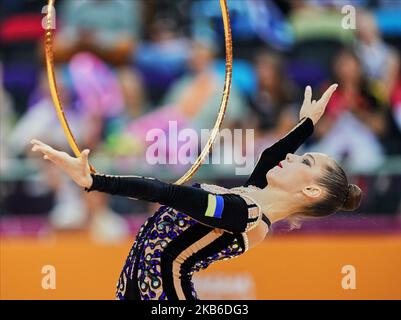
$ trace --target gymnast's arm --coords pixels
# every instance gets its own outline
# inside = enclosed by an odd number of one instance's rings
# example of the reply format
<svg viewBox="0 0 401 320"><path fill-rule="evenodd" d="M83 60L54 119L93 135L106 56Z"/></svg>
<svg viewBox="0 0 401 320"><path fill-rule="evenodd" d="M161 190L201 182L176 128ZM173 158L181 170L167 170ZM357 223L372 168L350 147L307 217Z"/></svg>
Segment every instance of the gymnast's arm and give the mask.
<svg viewBox="0 0 401 320"><path fill-rule="evenodd" d="M338 85L337 84L333 84L325 91L319 100L312 100L312 90L310 86L305 87L304 100L300 110L300 120L297 126L287 135L272 146L263 151L259 160L253 172L243 186L253 185L263 189L267 185L266 176L267 172L285 158L287 153L294 153L299 147L313 132L314 127L324 113L329 100Z"/></svg>
<svg viewBox="0 0 401 320"><path fill-rule="evenodd" d="M169 206L190 216L201 223L217 228L223 229L230 232L243 232L252 226L253 217L248 217L248 206L245 200L241 196L232 194L222 195L216 195L208 192L202 189L165 183L154 179L135 176L113 176L94 173L90 173L90 166L88 161L89 149L85 149L79 157L75 158L64 152L56 150L43 142L33 138L31 142L33 144L32 151L43 153L44 159L49 160L66 173L75 183L89 192L95 190L102 192L154 202Z"/></svg>
<svg viewBox="0 0 401 320"><path fill-rule="evenodd" d="M93 190L152 202L156 202L173 208L208 226L223 229L230 232L242 232L246 231L248 220L248 209L247 204L241 196L233 194L215 195L202 189L188 186L182 186L163 182L156 179L136 176L117 176L98 174L91 174L93 182L90 188L85 188L86 192L95 191Z"/></svg>
<svg viewBox="0 0 401 320"><path fill-rule="evenodd" d="M298 123L288 134L270 147L265 149L262 153L253 171L243 186L253 185L263 189L267 185L266 176L267 172L285 158L288 153L294 153L305 141L313 132L314 126L313 122L309 117L305 117L298 122Z"/></svg>

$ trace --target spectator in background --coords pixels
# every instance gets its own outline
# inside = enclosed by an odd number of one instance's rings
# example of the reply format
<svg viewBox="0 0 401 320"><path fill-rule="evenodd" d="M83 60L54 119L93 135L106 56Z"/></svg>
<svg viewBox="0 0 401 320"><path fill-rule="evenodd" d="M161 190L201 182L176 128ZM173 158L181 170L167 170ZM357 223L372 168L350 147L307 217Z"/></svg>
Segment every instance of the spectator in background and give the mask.
<svg viewBox="0 0 401 320"><path fill-rule="evenodd" d="M240 1L231 1L228 5L230 16L230 21L233 38L233 52L235 58L252 59L252 50L256 47L268 46L277 50L287 50L292 44L293 39L289 25L282 12L275 2L268 0L244 0ZM192 34L195 36L208 36L220 39L219 43L224 44L221 19L221 9L218 1L210 0L197 0L193 2L191 13L192 25Z"/></svg>
<svg viewBox="0 0 401 320"><path fill-rule="evenodd" d="M340 52L334 62L334 77L339 86L337 90L333 95L328 105L325 120L316 127L315 136L319 141L309 148L329 154L339 161L346 161L347 166L356 172L370 171L378 167L383 162L385 151L380 141L386 134L386 114L388 107L375 97L370 85L365 78L359 59L353 51L347 48Z"/></svg>
<svg viewBox="0 0 401 320"><path fill-rule="evenodd" d="M216 44L216 40L204 37L194 39L187 64L190 72L175 83L166 95L164 100L166 105L169 105L176 110L183 119L186 127L194 129L199 133L201 129L211 129L214 125L220 104L224 85L224 73L219 73L216 68L216 58L218 51ZM230 97L222 128L232 129L240 127L240 124L247 115L248 108L245 100L234 85L231 86ZM234 156L234 152L240 150L232 144L225 145L225 141L223 137L221 147L231 148ZM220 172L224 170L229 171L234 168L229 164L223 165L219 167Z"/></svg>
<svg viewBox="0 0 401 320"><path fill-rule="evenodd" d="M139 43L137 49L135 57L135 65L141 73L142 77L147 88L152 88L146 93L152 103L152 107L160 104L163 97L171 85L185 73L186 69L186 63L190 50L190 40L180 31L181 27L170 17L166 18L156 17L149 26L149 38Z"/></svg>
<svg viewBox="0 0 401 320"><path fill-rule="evenodd" d="M174 0L174 3L170 0L166 0L148 1L143 1L143 15L145 16L144 23L146 26L143 33L143 38L147 40L153 37L152 32L153 34L152 26L153 28L155 22L165 21L168 20L174 23L178 27L175 31L181 36L186 37L190 35L190 26L191 22L190 11L193 4L194 0L189 1L187 0Z"/></svg>
<svg viewBox="0 0 401 320"><path fill-rule="evenodd" d="M123 103L123 98L118 85L118 80L110 69L96 57L88 53L80 53L71 58L70 63L57 71L58 84L60 91L60 98L69 124L78 144L82 148L91 148L96 153L98 145L102 142L104 124L108 118L118 115L122 111ZM55 194L55 204L50 213L50 221L53 227L61 229L82 228L89 222L93 236L97 239L110 240L117 240L126 235L127 231L124 221L108 207L108 197L98 195L89 197L85 193L84 197L64 176L52 170L49 166L43 165L42 170L48 186ZM32 134L49 140L63 150L70 150L51 101L45 72L43 72L40 91L35 102L13 129L8 139L9 149L16 155L23 155L29 157L34 156L26 147Z"/></svg>
<svg viewBox="0 0 401 320"><path fill-rule="evenodd" d="M399 113L399 105L397 102L397 92L399 84L400 74L400 57L398 51L385 43L382 39L377 26L374 16L368 12L363 11L358 15L357 36L355 43L356 52L360 60L365 74L372 86L372 90L377 98L384 104L391 106L385 110L386 126L385 134L381 135L381 139L387 154L401 154L401 129L397 122L397 117Z"/></svg>
<svg viewBox="0 0 401 320"><path fill-rule="evenodd" d="M257 81L257 89L255 93L249 97L249 104L253 112L250 117L249 121L246 121L247 127L255 129L256 141L255 140L256 148L255 153L259 155L260 149L282 136L292 128L297 120L296 115L290 106L294 99L295 89L285 74L285 65L283 60L280 55L267 51L261 51L256 55L255 64L255 69Z"/></svg>
<svg viewBox="0 0 401 320"><path fill-rule="evenodd" d="M331 66L333 60L342 46L351 44L353 37L353 30L342 28L342 22L343 16L338 8L332 6L330 2L323 1L291 0L292 9L289 16L289 21L291 25L294 37L294 44L289 55L288 64L289 76L295 83L298 87L302 88L308 85L315 87L326 81L330 78ZM323 4L329 4L329 6L323 6Z"/></svg>
<svg viewBox="0 0 401 320"><path fill-rule="evenodd" d="M67 151L69 148L62 129L58 122L56 113L54 109L47 83L46 75L44 71L43 72L37 95L38 97L34 103L29 108L13 129L8 138L8 148L13 155L30 159L34 159L34 155L30 153L27 147L30 135L34 134L51 140L62 149ZM50 214L50 224L56 228L78 228L83 226L86 221L84 206L79 193L73 189L71 184L62 176L53 171L50 167L41 165L41 172L45 179L45 187L53 191L55 195L55 202ZM83 121L84 119L80 115L73 102L73 96L65 77L62 77L63 71L57 68L56 73L58 80L58 84L60 91L60 98L71 129L78 143L82 144L82 132L85 127ZM90 122L92 128L96 122ZM91 131L87 126L86 133Z"/></svg>
<svg viewBox="0 0 401 320"><path fill-rule="evenodd" d="M102 63L106 63L113 69L120 83L115 83L114 92L120 84L125 96L123 107L121 99L114 104L118 109L124 107L124 114L131 116L138 116L143 113L142 106L135 101L142 93L141 84L142 80L136 69L131 66L131 62L134 57L135 48L141 35L142 15L142 2L127 0L83 0L81 1L65 1L61 3L58 18L62 22L61 31L57 33L54 47L55 59L60 63L68 63L74 56L77 61L79 56L83 59L91 55L77 55L77 53L88 52L100 59L99 61L93 58L87 59L87 66L92 65L92 69L77 70L73 74L81 74L85 77L77 76L75 80L76 89L83 99L90 99L85 103L88 108L96 103L86 92L94 92L93 99L100 96L107 99L105 94L98 95L98 91L103 89L100 81L91 81L95 86L92 91L85 90L87 85L80 80L90 77L89 72L101 77L102 73L95 70L98 65L105 72L106 68ZM112 88L108 88L104 93L112 92ZM117 95L111 95L115 100ZM96 107L101 107L98 103ZM109 75L109 79L113 76Z"/></svg>
<svg viewBox="0 0 401 320"><path fill-rule="evenodd" d="M214 67L216 51L214 43L206 39L195 39L192 44L191 49L187 63L190 72L174 83L165 96L163 105L156 110L148 113L128 124L121 137L130 137L125 140L130 139L132 144L139 150L138 155L146 156L147 136L150 130L155 128L162 129L168 136L169 130L169 121L175 121L178 130L188 128L194 129L200 134L200 129L210 129L213 127L221 100L224 81L224 75L218 73ZM233 87L231 92L228 110L225 117L224 126L228 128L234 128L235 124L245 117L247 108L243 99ZM142 158L136 159L136 166L146 165L146 162ZM175 170L180 173L184 170L182 166L175 166L170 170ZM173 151L167 146L166 154Z"/></svg>
<svg viewBox="0 0 401 320"><path fill-rule="evenodd" d="M389 153L394 154L401 155L401 66L399 63L396 70L398 77L390 96L391 112L389 118L389 130L391 134L388 139L388 143L387 144L390 151Z"/></svg>
<svg viewBox="0 0 401 320"><path fill-rule="evenodd" d="M214 65L217 49L214 41L206 38L200 38L193 41L190 55L187 63L190 73L184 76L174 84L165 97L164 102L167 105L172 104L177 111L187 120L188 127L198 130L205 128L210 128L216 117L222 94L222 90L224 82L224 75L218 74L215 70ZM232 127L234 122L242 119L246 110L243 99L233 87L230 97L230 106L225 118L225 127Z"/></svg>
<svg viewBox="0 0 401 320"><path fill-rule="evenodd" d="M67 61L76 53L82 51L90 51L108 63L116 65L129 62L136 44L136 42L140 35L141 21L141 2L128 0L82 0L80 1L64 1L61 5L59 18L62 22L62 26L60 31L57 35L54 47L55 52L55 56L58 61Z"/></svg>
<svg viewBox="0 0 401 320"><path fill-rule="evenodd" d="M400 63L398 53L387 45L381 38L373 15L367 12L358 14L357 23L358 22L355 43L356 52L360 60L365 74L373 83L376 86L382 100L387 103L390 101L391 94L395 87L399 74L399 65Z"/></svg>
<svg viewBox="0 0 401 320"><path fill-rule="evenodd" d="M0 61L0 64L0 120L0 173L2 174L6 172L10 164L9 162L11 159L12 154L10 154L9 149L5 146L7 146L7 138L11 131L17 119L13 106L12 100L10 96L6 91L3 85L3 67Z"/></svg>
<svg viewBox="0 0 401 320"><path fill-rule="evenodd" d="M394 118L399 131L401 131L401 77L399 77L399 79L396 84L395 88L392 94L391 101Z"/></svg>
<svg viewBox="0 0 401 320"><path fill-rule="evenodd" d="M141 156L143 151L141 144L137 143L135 138L125 132L126 127L138 119L142 117L151 109L147 100L144 83L140 77L134 76L132 72L126 70L119 73L119 83L122 95L123 95L125 106L122 111L108 120L105 125L104 135L104 140L99 148L109 158L125 157L132 158Z"/></svg>
<svg viewBox="0 0 401 320"><path fill-rule="evenodd" d="M2 80L4 87L10 95L13 102L13 109L18 117L24 114L27 108L28 99L32 91L35 87L38 81L40 73L38 49L38 42L43 38L43 31L41 22L43 17L41 11L43 4L39 1L26 1L2 0L0 3L0 59L3 64Z"/></svg>

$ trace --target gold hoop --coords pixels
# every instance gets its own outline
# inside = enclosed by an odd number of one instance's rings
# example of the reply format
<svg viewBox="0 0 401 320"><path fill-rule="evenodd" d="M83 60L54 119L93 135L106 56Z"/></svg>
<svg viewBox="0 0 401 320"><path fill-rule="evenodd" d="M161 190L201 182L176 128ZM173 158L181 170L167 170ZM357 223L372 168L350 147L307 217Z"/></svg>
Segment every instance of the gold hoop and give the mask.
<svg viewBox="0 0 401 320"><path fill-rule="evenodd" d="M226 57L226 64L225 81L221 103L212 132L203 150L189 170L179 179L174 184L182 184L188 181L195 174L210 151L215 141L224 118L230 92L232 77L232 39L229 15L226 0L220 0L220 4L224 26ZM49 0L46 21L45 46L45 55L49 87L58 118L61 124L70 146L76 157L80 157L81 153L69 126L60 101L55 75L54 66L53 39L53 20L55 0ZM91 173L95 173L96 169L90 164Z"/></svg>

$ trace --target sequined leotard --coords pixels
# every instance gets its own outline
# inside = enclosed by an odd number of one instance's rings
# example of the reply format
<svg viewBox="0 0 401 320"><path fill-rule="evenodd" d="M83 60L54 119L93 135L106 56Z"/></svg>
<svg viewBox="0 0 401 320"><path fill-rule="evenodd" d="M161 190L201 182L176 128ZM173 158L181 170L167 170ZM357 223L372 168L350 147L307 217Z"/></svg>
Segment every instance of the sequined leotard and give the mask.
<svg viewBox="0 0 401 320"><path fill-rule="evenodd" d="M155 179L135 176L114 176L93 174L93 184L86 192L95 190L128 197L161 203L161 207L143 224L129 253L117 284L116 296L118 299L169 300L185 299L192 300L198 298L191 279L194 272L207 268L211 263L236 257L248 250L247 233L260 222L270 224L259 205L248 196L247 192L267 186L266 173L289 153L295 152L313 131L313 123L309 118L305 118L288 134L272 146L263 151L254 170L243 186L231 189L205 184L195 184L191 187L168 184Z"/></svg>

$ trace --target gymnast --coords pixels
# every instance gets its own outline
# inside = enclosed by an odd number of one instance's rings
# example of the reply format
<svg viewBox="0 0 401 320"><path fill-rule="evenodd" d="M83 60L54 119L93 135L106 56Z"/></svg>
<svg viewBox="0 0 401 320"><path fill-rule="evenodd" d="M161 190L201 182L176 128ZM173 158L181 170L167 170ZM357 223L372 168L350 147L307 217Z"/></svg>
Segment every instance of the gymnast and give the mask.
<svg viewBox="0 0 401 320"><path fill-rule="evenodd" d="M338 88L335 84L330 86L318 101L312 99L312 90L310 86L306 87L298 124L284 137L273 145L263 151L252 173L242 186L229 189L219 186L207 184L195 184L191 186L183 186L163 182L153 178L137 176L116 176L91 173L88 159L89 149L84 150L79 158L72 157L64 152L58 151L36 139L32 140L32 150L42 152L44 159L49 160L71 177L76 184L88 192L97 191L137 199L160 203L161 207L143 224L138 233L121 272L117 286L116 299L161 300L198 299L192 280L193 273L206 268L212 263L237 257L263 241L272 224L280 220L298 221L327 216L338 211L353 211L359 206L362 196L361 189L357 186L349 183L344 170L329 156L319 153L308 153L301 156L293 154L307 138L312 134L314 127L321 117L332 94Z"/></svg>

